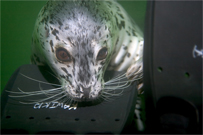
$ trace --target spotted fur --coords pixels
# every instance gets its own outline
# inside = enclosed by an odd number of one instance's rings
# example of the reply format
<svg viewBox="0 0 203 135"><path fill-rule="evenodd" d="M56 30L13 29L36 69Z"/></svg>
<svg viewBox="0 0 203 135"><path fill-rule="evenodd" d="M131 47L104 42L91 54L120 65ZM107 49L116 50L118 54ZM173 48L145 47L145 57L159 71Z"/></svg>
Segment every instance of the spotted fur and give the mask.
<svg viewBox="0 0 203 135"><path fill-rule="evenodd" d="M61 84L63 85L68 96L77 101L88 100L93 100L98 98L104 86L104 74L106 70L123 71L127 70L127 76L129 79L142 76L142 60L143 38L142 33L137 26L122 7L116 1L85 1L76 0L72 1L49 1L41 10L38 16L33 33L32 46L32 54L31 59L32 63L39 65L48 65L59 79ZM57 48L63 48L70 54L71 60L64 62L57 59L56 54ZM109 51L105 59L99 61L97 58L99 51L105 47Z"/></svg>

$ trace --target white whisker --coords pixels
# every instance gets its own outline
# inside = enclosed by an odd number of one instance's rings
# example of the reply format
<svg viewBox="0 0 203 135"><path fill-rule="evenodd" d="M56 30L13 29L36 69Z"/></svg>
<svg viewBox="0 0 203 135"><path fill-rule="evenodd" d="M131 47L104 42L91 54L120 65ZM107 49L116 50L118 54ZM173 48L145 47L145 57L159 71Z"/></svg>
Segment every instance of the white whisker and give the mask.
<svg viewBox="0 0 203 135"><path fill-rule="evenodd" d="M112 78L112 80L116 80L115 79L117 80L121 78L122 78L122 79L126 77L126 75L125 77L126 73L122 74L120 74L115 77Z"/></svg>
<svg viewBox="0 0 203 135"><path fill-rule="evenodd" d="M133 81L138 80L143 78L143 75L141 75L141 77L140 75L138 79L137 76L133 77L132 79Z"/></svg>
<svg viewBox="0 0 203 135"><path fill-rule="evenodd" d="M134 77L134 78L130 80L117 82L115 81L116 82L112 82L108 83L110 82L105 82L104 85L109 85L121 83L131 83L132 82L143 78L143 76L142 76L138 78Z"/></svg>
<svg viewBox="0 0 203 135"><path fill-rule="evenodd" d="M59 81L61 80L55 75L48 71L45 72L47 72L57 79Z"/></svg>
<svg viewBox="0 0 203 135"><path fill-rule="evenodd" d="M121 80L127 77L125 75L127 74L125 73L123 74L119 76L119 75L104 83L107 84L108 84L112 82L116 82L117 80Z"/></svg>
<svg viewBox="0 0 203 135"><path fill-rule="evenodd" d="M140 73L142 78L143 76L142 72L143 72L141 69L140 71L135 74L136 73L130 73L132 74L128 75L130 79L131 76L134 76L133 79L137 77L137 76L141 77L139 75Z"/></svg>
<svg viewBox="0 0 203 135"><path fill-rule="evenodd" d="M102 90L111 91L115 91L123 89L130 87L128 85L124 87L109 87Z"/></svg>
<svg viewBox="0 0 203 135"><path fill-rule="evenodd" d="M40 91L26 92L22 90L19 88L17 89L21 92L17 92L11 91L6 90L6 92L17 94L28 94L26 95L32 94L36 94L40 93L43 94L43 92L41 91ZM42 90L47 93L49 93L54 92L59 90L63 88L64 87L58 87L60 88L56 88L47 90Z"/></svg>
<svg viewBox="0 0 203 135"><path fill-rule="evenodd" d="M35 102L26 103L24 102L20 102L26 104L31 104L41 102L46 101L55 97L61 94L65 93L65 91L62 91L62 92L47 98L40 100L31 100Z"/></svg>
<svg viewBox="0 0 203 135"><path fill-rule="evenodd" d="M38 95L43 95L45 93L34 93L36 94L32 94L20 95L9 95L9 97L26 97Z"/></svg>
<svg viewBox="0 0 203 135"><path fill-rule="evenodd" d="M71 97L70 100L68 104L70 107L73 101L73 99Z"/></svg>
<svg viewBox="0 0 203 135"><path fill-rule="evenodd" d="M63 98L67 96L68 95L64 95L56 99L51 101L52 102L56 101Z"/></svg>
<svg viewBox="0 0 203 135"><path fill-rule="evenodd" d="M52 85L57 86L61 86L61 85L50 83L45 82L35 79L32 78L25 75L21 73L20 72L21 75L31 80L41 83Z"/></svg>
<svg viewBox="0 0 203 135"><path fill-rule="evenodd" d="M122 82L115 82L107 83L103 83L106 85L118 84L119 83L119 84L129 82L131 81L120 81Z"/></svg>
<svg viewBox="0 0 203 135"><path fill-rule="evenodd" d="M55 92L59 93L58 92L57 90L56 92L56 88L55 91L48 92L44 92L46 91L42 89L41 84L40 82L39 84L39 88L43 94L44 93L46 96L50 96L50 93L57 93Z"/></svg>
<svg viewBox="0 0 203 135"><path fill-rule="evenodd" d="M102 99L103 99L108 102L111 102L113 100L110 98L108 98L112 96L108 96L102 95Z"/></svg>
<svg viewBox="0 0 203 135"><path fill-rule="evenodd" d="M114 88L114 89L118 88L122 88L129 84L129 83L130 82L126 82L126 83L122 85L112 86L105 87L104 89L110 89ZM129 85L129 86L130 86L131 85Z"/></svg>
<svg viewBox="0 0 203 135"><path fill-rule="evenodd" d="M123 91L122 91L118 93L103 92L105 95L118 96L122 95Z"/></svg>
<svg viewBox="0 0 203 135"><path fill-rule="evenodd" d="M71 99L66 95L68 97L64 99L63 98L62 103L66 104L67 101L68 103Z"/></svg>

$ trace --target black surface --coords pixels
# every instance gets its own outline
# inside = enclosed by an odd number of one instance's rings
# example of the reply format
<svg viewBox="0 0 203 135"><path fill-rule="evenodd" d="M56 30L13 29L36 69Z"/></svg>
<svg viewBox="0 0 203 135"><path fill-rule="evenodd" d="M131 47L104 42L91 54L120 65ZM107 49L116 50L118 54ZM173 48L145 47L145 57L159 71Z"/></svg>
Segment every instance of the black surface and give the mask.
<svg viewBox="0 0 203 135"><path fill-rule="evenodd" d="M145 32L144 59L144 87L146 103L146 131L149 133L202 133L202 57L197 55L193 58L194 47L197 46L198 50L202 50L202 1L150 1L148 3Z"/></svg>
<svg viewBox="0 0 203 135"><path fill-rule="evenodd" d="M115 98L110 102L104 101L98 104L79 107L75 110L70 110L59 107L52 109L44 107L45 108L35 109L33 104L29 104L27 105L19 103L19 101L26 101L41 97L37 97L16 98L18 99L8 97L9 92L4 91L6 90L19 92L18 88L22 89L22 90L27 92L32 91L39 91L39 83L31 80L21 75L20 73L39 80L46 82L46 80L39 70L37 66L33 65L23 65L15 72L11 78L2 94L1 101L1 115L1 133L29 133L31 134L52 133L56 134L61 133L74 133L72 134L80 133L84 134L91 133L120 133L132 122L134 113L134 109L136 97L136 92L135 84L124 90L124 92L122 96ZM54 87L50 85L42 85L43 89L49 89Z"/></svg>

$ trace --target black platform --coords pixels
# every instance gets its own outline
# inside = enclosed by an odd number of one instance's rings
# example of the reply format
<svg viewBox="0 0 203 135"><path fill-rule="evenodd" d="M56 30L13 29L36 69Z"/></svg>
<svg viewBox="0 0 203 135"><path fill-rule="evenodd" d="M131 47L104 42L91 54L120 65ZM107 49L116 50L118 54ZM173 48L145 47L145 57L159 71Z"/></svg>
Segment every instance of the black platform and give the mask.
<svg viewBox="0 0 203 135"><path fill-rule="evenodd" d="M192 134L197 133L202 134L202 68L203 53L202 42L202 1L149 1L148 3L146 20L144 54L144 87L146 103L146 129L147 133L188 133Z"/></svg>
<svg viewBox="0 0 203 135"><path fill-rule="evenodd" d="M123 132L125 128L132 122L134 113L134 108L137 95L135 84L130 86L128 89L125 89L122 96L116 98L112 98L113 100L109 102L105 101L95 105L90 105L79 107L75 110L66 108L64 110L64 106L57 106L56 102L53 108L53 102L48 107L43 104L40 108L40 104L29 104L27 105L19 103L19 101L25 101L30 100L34 97L18 98L12 98L8 97L8 94L12 94L5 91L6 90L19 92L18 88L22 89L22 90L27 92L34 91L39 91L39 83L29 79L20 74L21 73L25 75L42 81L47 82L37 66L33 65L23 65L17 70L10 79L2 94L1 105L1 126L2 133L27 133L31 134L46 133L71 133L76 134L80 133L84 134L93 133L119 133ZM42 85L43 89L49 89L54 87L50 85Z"/></svg>

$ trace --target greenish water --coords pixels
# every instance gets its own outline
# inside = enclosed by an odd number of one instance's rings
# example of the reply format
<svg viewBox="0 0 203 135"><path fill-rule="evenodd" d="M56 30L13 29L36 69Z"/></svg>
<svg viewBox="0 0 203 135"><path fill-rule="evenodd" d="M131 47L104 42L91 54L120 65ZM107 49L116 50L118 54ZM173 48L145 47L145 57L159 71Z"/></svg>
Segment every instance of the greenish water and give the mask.
<svg viewBox="0 0 203 135"><path fill-rule="evenodd" d="M46 2L47 1L1 1L1 91L3 90L6 84L13 73L16 69L22 65L31 63L30 62L30 56L31 48L30 50L32 32L34 27L35 20L39 11ZM134 19L141 29L142 31L144 28L144 23L146 7L146 1L118 1L126 10L130 16Z"/></svg>

